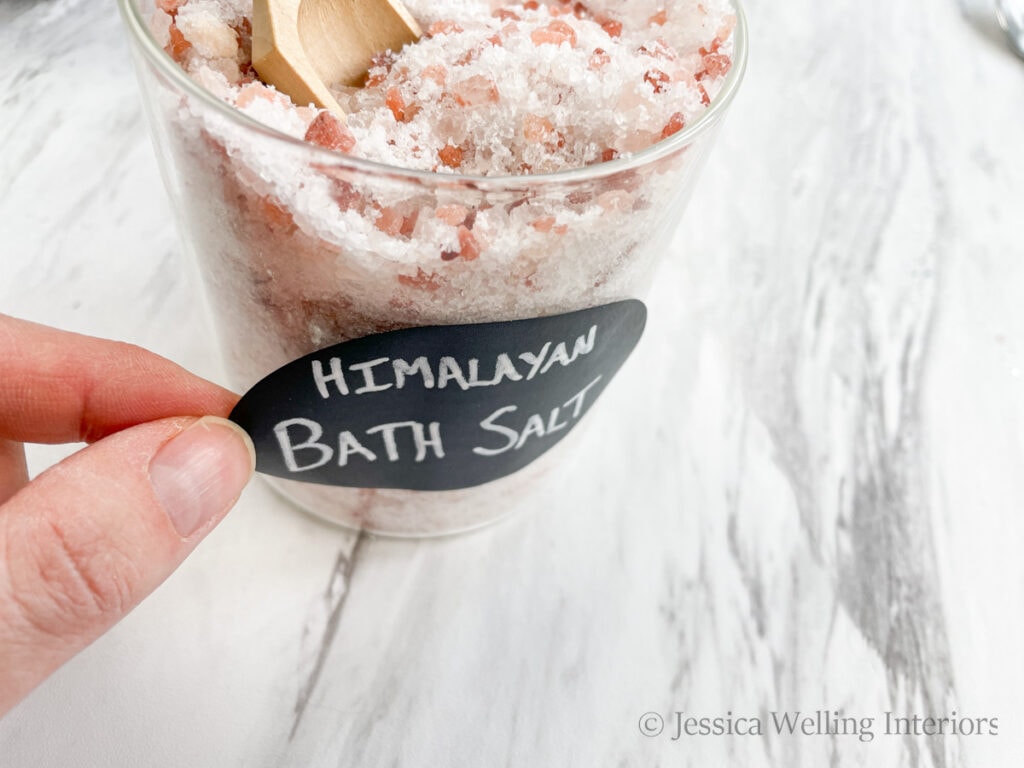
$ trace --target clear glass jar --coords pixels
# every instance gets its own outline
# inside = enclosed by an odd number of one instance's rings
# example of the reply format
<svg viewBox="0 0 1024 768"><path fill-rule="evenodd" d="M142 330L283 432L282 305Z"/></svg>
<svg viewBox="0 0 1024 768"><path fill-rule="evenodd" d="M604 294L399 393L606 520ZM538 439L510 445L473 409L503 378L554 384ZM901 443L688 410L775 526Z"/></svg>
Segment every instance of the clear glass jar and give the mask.
<svg viewBox="0 0 1024 768"><path fill-rule="evenodd" d="M553 315L645 295L659 261L671 255L669 245L714 139L715 131L741 83L746 59L746 22L738 6L732 67L719 94L698 120L661 142L630 157L558 173L508 177L465 176L405 170L321 149L263 126L201 88L163 51L148 28L154 0L121 0L159 160L185 243L199 264L232 386L242 392L282 365L330 344L407 327L511 320ZM558 462L573 440L565 440L535 463L511 476L475 488L436 492L326 487L270 477L268 481L304 509L336 523L393 535L431 535L476 527L500 516ZM435 226L439 208L447 219L464 215L470 227Z"/></svg>

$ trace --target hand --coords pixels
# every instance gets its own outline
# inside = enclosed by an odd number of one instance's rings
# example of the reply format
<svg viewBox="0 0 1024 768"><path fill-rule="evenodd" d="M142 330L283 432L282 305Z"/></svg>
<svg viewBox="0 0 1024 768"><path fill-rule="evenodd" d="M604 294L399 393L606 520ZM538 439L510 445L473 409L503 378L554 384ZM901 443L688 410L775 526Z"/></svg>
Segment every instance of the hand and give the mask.
<svg viewBox="0 0 1024 768"><path fill-rule="evenodd" d="M61 332L0 315L0 716L41 681L114 624L165 579L228 511L253 473L253 447L245 433L225 419L238 397L138 347ZM24 441L50 443L84 441L92 444L28 482L23 447Z"/></svg>

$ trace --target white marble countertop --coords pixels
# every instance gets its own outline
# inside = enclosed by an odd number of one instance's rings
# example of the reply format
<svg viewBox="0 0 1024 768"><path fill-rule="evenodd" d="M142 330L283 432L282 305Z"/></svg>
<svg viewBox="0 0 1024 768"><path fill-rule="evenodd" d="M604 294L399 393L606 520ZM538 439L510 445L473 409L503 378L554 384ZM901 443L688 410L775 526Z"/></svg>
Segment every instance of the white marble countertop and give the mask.
<svg viewBox="0 0 1024 768"><path fill-rule="evenodd" d="M752 45L748 76L676 241L685 256L669 262L650 302L651 329L594 414L588 439L556 488L500 524L467 536L427 541L382 540L334 529L293 510L257 481L229 518L156 594L0 721L0 767L87 766L809 766L1018 766L1024 749L1024 356L1024 69L988 26L970 23L956 3L749 1ZM0 307L4 313L145 346L215 380L224 381L197 289L179 248L143 121L125 39L112 2L4 0L0 10ZM871 739L848 735L674 736L676 711L697 717L762 718L795 710L874 718ZM885 712L898 715L998 717L998 734L954 738L885 735ZM72 449L37 448L29 455L35 472ZM660 737L641 734L641 716L652 711L667 719Z"/></svg>

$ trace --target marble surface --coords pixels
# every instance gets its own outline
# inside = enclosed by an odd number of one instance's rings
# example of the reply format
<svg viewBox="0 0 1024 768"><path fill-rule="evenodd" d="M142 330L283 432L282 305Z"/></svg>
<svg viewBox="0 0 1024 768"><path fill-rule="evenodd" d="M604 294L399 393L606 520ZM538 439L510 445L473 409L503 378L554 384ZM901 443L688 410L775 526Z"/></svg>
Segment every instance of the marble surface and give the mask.
<svg viewBox="0 0 1024 768"><path fill-rule="evenodd" d="M749 0L752 46L748 76L652 297L650 331L593 415L588 440L554 486L501 523L471 535L422 542L378 539L330 528L295 511L257 481L233 514L156 594L0 721L0 766L747 766L1017 766L1024 751L1024 288L1024 63L1011 55L981 4ZM116 9L86 0L0 1L0 238L0 311L69 329L139 343L217 381L223 378L203 306L169 218ZM886 735L884 715L948 717L998 718L997 735L946 737ZM871 719L871 735L777 735L771 714L798 711ZM767 735L675 735L676 711L700 718L761 719ZM35 472L74 447L31 449Z"/></svg>

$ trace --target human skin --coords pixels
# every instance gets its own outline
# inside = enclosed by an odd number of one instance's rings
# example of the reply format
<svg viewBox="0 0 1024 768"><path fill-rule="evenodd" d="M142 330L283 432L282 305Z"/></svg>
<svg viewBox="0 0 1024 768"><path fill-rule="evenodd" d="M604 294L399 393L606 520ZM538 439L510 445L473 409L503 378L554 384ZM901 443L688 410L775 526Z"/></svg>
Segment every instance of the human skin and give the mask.
<svg viewBox="0 0 1024 768"><path fill-rule="evenodd" d="M227 513L252 475L254 456L250 438L226 419L238 396L190 373L169 361L135 346L68 333L0 315L0 715L4 714L52 672L111 627L163 581ZM22 443L86 442L87 446L29 482Z"/></svg>

